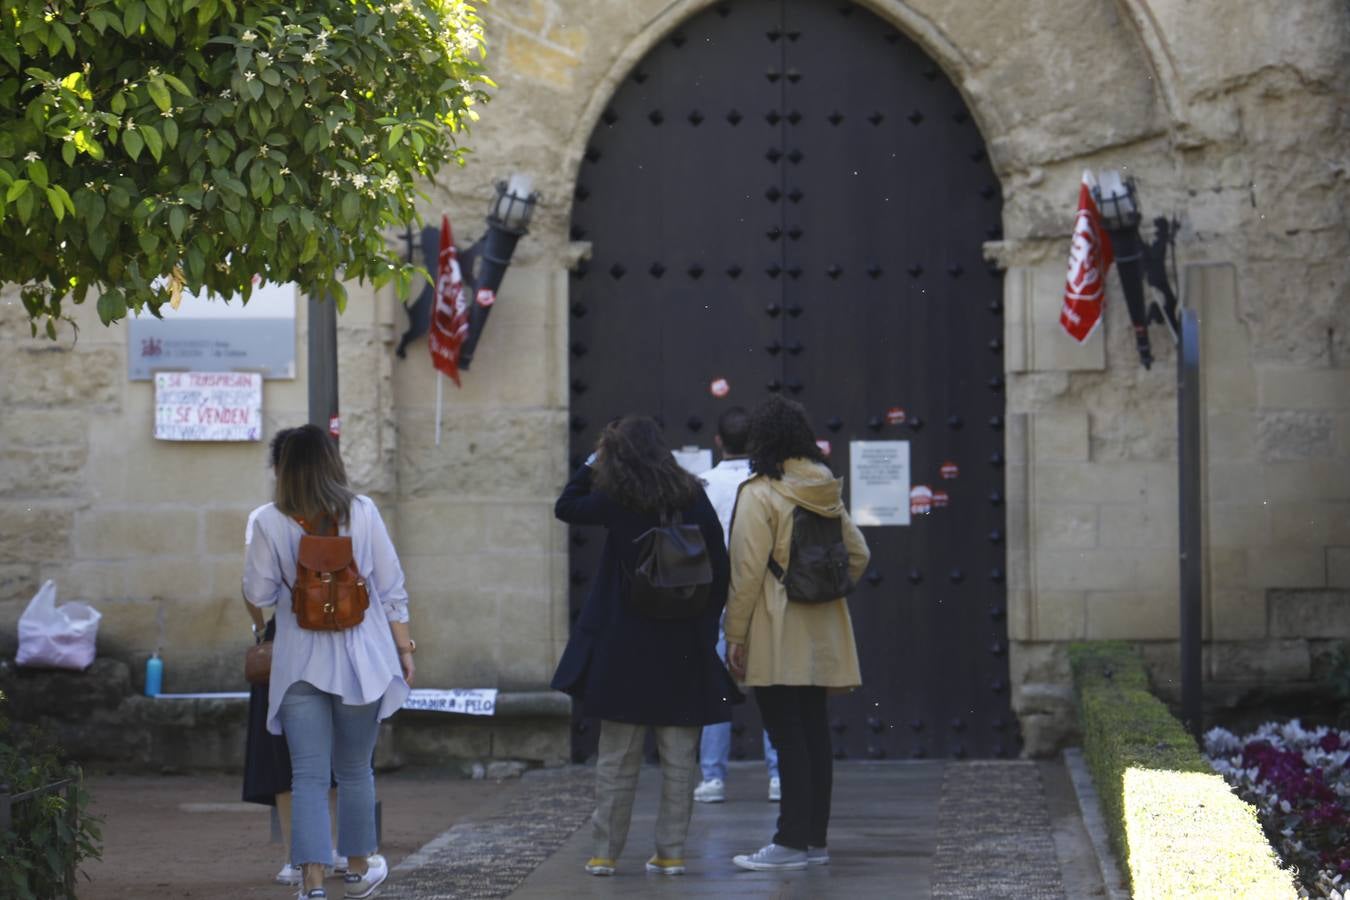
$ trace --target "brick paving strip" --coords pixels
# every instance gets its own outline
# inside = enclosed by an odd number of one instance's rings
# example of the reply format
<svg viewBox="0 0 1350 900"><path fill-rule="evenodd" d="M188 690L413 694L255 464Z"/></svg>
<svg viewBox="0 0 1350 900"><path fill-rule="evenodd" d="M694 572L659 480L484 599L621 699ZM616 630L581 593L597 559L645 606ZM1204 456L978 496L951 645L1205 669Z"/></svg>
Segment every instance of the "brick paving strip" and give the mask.
<svg viewBox="0 0 1350 900"><path fill-rule="evenodd" d="M1063 900L1065 894L1041 778L1035 763L1027 761L950 763L946 768L938 812L938 841L932 869L932 897L947 900L984 900L994 897L1017 897L1023 900Z"/></svg>
<svg viewBox="0 0 1350 900"><path fill-rule="evenodd" d="M508 895L542 862L555 852L591 815L594 804L594 769L570 766L563 768L532 771L523 776L522 790L496 815L456 825L395 866L380 896L386 900L449 900L463 898L502 898Z"/></svg>

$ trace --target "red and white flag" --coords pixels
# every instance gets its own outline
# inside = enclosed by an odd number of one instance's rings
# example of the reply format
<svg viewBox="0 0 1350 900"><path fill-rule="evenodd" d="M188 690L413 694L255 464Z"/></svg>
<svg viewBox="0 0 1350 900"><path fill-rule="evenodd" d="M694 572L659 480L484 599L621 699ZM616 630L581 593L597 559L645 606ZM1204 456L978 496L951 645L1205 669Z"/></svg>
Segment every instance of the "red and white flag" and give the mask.
<svg viewBox="0 0 1350 900"><path fill-rule="evenodd" d="M1102 227L1100 213L1091 190L1096 187L1096 179L1090 170L1084 170L1071 244L1065 295L1059 322L1069 335L1081 343L1087 340L1101 320L1104 302L1106 277L1114 258L1110 238Z"/></svg>
<svg viewBox="0 0 1350 900"><path fill-rule="evenodd" d="M452 379L457 386L461 385L458 368L461 348L468 332L468 318L469 304L458 260L448 216L443 216L441 229L437 279L434 295L434 303L429 326L429 345L434 367Z"/></svg>

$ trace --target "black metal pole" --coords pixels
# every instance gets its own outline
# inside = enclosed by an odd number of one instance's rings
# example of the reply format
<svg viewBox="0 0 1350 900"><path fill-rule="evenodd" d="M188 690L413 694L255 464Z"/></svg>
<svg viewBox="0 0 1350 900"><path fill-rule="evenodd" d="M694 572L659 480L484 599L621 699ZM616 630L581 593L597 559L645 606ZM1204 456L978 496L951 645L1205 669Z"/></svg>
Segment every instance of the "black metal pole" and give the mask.
<svg viewBox="0 0 1350 900"><path fill-rule="evenodd" d="M337 343L337 315L336 302L331 298L310 297L308 301L308 421L336 435L339 425Z"/></svg>
<svg viewBox="0 0 1350 900"><path fill-rule="evenodd" d="M1136 224L1126 228L1114 229L1109 232L1115 256L1115 262L1135 335L1137 348L1142 363L1146 369L1151 368L1153 358L1147 329L1148 321L1144 284L1144 248Z"/></svg>
<svg viewBox="0 0 1350 900"><path fill-rule="evenodd" d="M1202 628L1203 556L1201 524L1201 402L1199 392L1199 323L1194 310L1187 309L1182 312L1180 351L1178 359L1179 514L1180 534L1180 653L1182 696L1182 718L1189 731L1198 739L1203 729L1202 694Z"/></svg>

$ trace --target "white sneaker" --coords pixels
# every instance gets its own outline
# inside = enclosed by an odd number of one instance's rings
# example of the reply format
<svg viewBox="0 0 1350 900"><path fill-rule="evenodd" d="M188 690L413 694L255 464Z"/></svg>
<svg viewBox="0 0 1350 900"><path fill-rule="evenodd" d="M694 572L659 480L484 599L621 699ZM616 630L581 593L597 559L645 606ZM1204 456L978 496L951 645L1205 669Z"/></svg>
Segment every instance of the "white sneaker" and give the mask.
<svg viewBox="0 0 1350 900"><path fill-rule="evenodd" d="M297 895L297 900L327 900L328 896L324 888L320 887L308 891L301 889Z"/></svg>
<svg viewBox="0 0 1350 900"><path fill-rule="evenodd" d="M806 852L807 860L810 865L830 865L830 857L828 849L824 847L808 847Z"/></svg>
<svg viewBox="0 0 1350 900"><path fill-rule="evenodd" d="M714 778L702 781L694 790L694 801L706 803L717 803L725 801L725 786L723 780Z"/></svg>
<svg viewBox="0 0 1350 900"><path fill-rule="evenodd" d="M302 869L287 862L275 876L274 881L279 884L290 886L297 886L301 884L302 880Z"/></svg>
<svg viewBox="0 0 1350 900"><path fill-rule="evenodd" d="M781 781L779 777L775 776L770 778L768 792L768 798L769 802L781 802Z"/></svg>
<svg viewBox="0 0 1350 900"><path fill-rule="evenodd" d="M354 872L349 871L342 877L346 887L345 896L346 900L364 900L374 895L382 883L387 879L389 872L387 863L381 854L373 854L367 858L368 868L364 874L359 875Z"/></svg>
<svg viewBox="0 0 1350 900"><path fill-rule="evenodd" d="M733 858L733 863L741 868L755 871L794 870L804 869L809 865L806 852L771 843L752 854L746 855L738 855Z"/></svg>
<svg viewBox="0 0 1350 900"><path fill-rule="evenodd" d="M345 875L348 870L348 858L345 856L339 856L335 850L331 867L334 874L341 875Z"/></svg>

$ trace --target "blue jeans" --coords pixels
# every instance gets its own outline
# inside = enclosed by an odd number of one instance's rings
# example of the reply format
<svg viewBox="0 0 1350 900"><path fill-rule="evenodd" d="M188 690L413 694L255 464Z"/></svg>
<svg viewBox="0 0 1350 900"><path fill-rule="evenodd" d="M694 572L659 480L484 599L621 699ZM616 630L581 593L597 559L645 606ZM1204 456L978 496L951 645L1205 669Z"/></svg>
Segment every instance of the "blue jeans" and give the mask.
<svg viewBox="0 0 1350 900"><path fill-rule="evenodd" d="M330 774L338 783L338 854L345 856L365 856L376 852L374 775L371 764L378 731L378 702L362 706L345 705L338 695L326 693L306 682L297 682L288 689L281 704L280 717L292 761L292 822L291 863L296 865L333 862L328 802Z"/></svg>
<svg viewBox="0 0 1350 900"><path fill-rule="evenodd" d="M717 779L725 782L731 743L731 722L725 722L704 726L700 743L700 762L704 781ZM770 778L779 777L777 752L770 742L767 729L763 733L763 747L767 771ZM717 651L719 658L724 658L726 651L725 635L720 633Z"/></svg>

